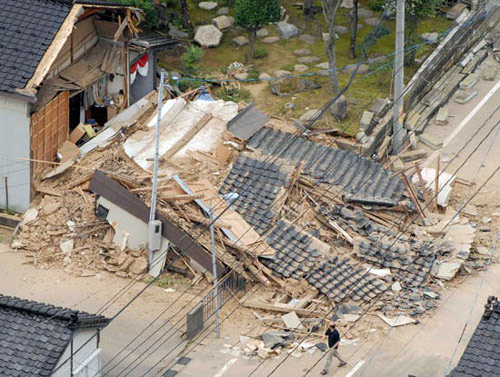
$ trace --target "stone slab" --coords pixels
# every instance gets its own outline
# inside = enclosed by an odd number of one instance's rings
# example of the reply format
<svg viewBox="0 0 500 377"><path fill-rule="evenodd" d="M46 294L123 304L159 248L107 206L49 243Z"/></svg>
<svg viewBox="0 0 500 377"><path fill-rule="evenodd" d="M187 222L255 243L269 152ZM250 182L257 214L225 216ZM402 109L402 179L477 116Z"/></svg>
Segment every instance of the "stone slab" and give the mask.
<svg viewBox="0 0 500 377"><path fill-rule="evenodd" d="M482 80L489 81L494 81L496 77L497 73L498 70L496 66L490 64L485 66L481 69L481 76Z"/></svg>
<svg viewBox="0 0 500 377"><path fill-rule="evenodd" d="M441 107L438 111L438 112L435 119L435 124L438 125L448 125L449 109L448 107Z"/></svg>
<svg viewBox="0 0 500 377"><path fill-rule="evenodd" d="M306 48L300 48L302 49L297 49L293 51L293 54L296 56L301 56L310 55L311 53L310 49Z"/></svg>
<svg viewBox="0 0 500 377"><path fill-rule="evenodd" d="M298 57L297 61L302 64L310 64L319 62L321 60L319 57L313 56L304 56L299 58Z"/></svg>
<svg viewBox="0 0 500 377"><path fill-rule="evenodd" d="M256 33L256 36L260 38L263 38L269 36L269 32L267 28L263 28L259 29Z"/></svg>
<svg viewBox="0 0 500 377"><path fill-rule="evenodd" d="M479 75L478 73L474 73L469 75L461 82L460 81L459 88L464 90L468 89L472 89L476 84L479 80Z"/></svg>
<svg viewBox="0 0 500 377"><path fill-rule="evenodd" d="M249 40L247 37L243 36L239 36L234 38L233 38L232 42L236 45L240 47L244 46L248 44L249 44Z"/></svg>
<svg viewBox="0 0 500 377"><path fill-rule="evenodd" d="M200 9L207 10L212 10L216 8L217 8L218 5L217 2L200 2L198 5Z"/></svg>
<svg viewBox="0 0 500 377"><path fill-rule="evenodd" d="M438 140L430 135L422 134L419 137L420 142L435 150L438 150L443 148L443 142Z"/></svg>
<svg viewBox="0 0 500 377"><path fill-rule="evenodd" d="M417 149L417 150L403 152L400 157L403 162L408 162L424 158L427 156L427 152L425 150L421 149Z"/></svg>
<svg viewBox="0 0 500 377"><path fill-rule="evenodd" d="M306 72L309 68L307 65L301 64L295 64L294 67L294 71L302 73L302 72Z"/></svg>
<svg viewBox="0 0 500 377"><path fill-rule="evenodd" d="M311 45L315 43L315 37L312 36L308 34L304 34L299 37L299 39L300 41L307 44L311 44Z"/></svg>
<svg viewBox="0 0 500 377"><path fill-rule="evenodd" d="M374 113L370 111L364 111L360 123L360 127L362 130L366 130L370 125L374 117Z"/></svg>
<svg viewBox="0 0 500 377"><path fill-rule="evenodd" d="M280 38L275 36L271 36L273 37L266 37L262 39L262 43L267 44L272 44L278 42Z"/></svg>
<svg viewBox="0 0 500 377"><path fill-rule="evenodd" d="M464 104L469 102L472 99L478 94L478 90L458 90L455 99L456 102L460 104Z"/></svg>

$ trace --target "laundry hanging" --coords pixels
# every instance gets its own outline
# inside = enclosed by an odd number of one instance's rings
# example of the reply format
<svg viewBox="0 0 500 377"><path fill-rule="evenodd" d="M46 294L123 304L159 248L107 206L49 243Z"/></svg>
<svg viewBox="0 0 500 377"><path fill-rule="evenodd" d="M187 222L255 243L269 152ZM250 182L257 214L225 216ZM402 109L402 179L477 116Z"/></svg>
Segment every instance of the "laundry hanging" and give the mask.
<svg viewBox="0 0 500 377"><path fill-rule="evenodd" d="M140 58L137 62L132 65L130 69L130 80L131 84L133 84L136 78L137 74L138 71L141 76L147 77L146 76L148 75L149 63L149 54L146 54Z"/></svg>

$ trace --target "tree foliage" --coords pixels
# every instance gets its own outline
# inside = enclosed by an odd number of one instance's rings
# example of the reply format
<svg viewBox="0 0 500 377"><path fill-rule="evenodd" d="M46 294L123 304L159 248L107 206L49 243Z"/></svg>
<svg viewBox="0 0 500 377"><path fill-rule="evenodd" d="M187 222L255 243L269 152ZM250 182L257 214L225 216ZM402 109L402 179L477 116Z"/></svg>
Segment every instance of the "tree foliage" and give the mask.
<svg viewBox="0 0 500 377"><path fill-rule="evenodd" d="M270 23L279 21L281 12L279 0L235 0L234 6L235 18L236 24L246 29L249 33L250 47L250 62L253 62L253 58L255 45L256 35L257 30L269 24Z"/></svg>
<svg viewBox="0 0 500 377"><path fill-rule="evenodd" d="M148 27L154 28L158 26L158 19L155 7L150 0L113 0L116 2L127 5L142 9L145 15L145 21Z"/></svg>
<svg viewBox="0 0 500 377"><path fill-rule="evenodd" d="M270 23L279 21L280 17L280 7L279 0L236 0L234 5L235 19L236 24L244 28L249 31L255 30L255 31L269 24Z"/></svg>

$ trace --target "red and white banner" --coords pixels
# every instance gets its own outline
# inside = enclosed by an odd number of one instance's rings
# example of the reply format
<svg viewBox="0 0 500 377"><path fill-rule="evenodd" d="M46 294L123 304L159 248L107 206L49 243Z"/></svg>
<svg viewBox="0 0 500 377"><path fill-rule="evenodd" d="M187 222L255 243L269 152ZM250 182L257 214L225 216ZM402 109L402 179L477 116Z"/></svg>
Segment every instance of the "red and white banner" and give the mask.
<svg viewBox="0 0 500 377"><path fill-rule="evenodd" d="M130 71L130 80L131 84L133 84L136 78L137 74L138 71L141 76L147 77L149 66L149 54L147 54L142 57L135 63L131 66Z"/></svg>

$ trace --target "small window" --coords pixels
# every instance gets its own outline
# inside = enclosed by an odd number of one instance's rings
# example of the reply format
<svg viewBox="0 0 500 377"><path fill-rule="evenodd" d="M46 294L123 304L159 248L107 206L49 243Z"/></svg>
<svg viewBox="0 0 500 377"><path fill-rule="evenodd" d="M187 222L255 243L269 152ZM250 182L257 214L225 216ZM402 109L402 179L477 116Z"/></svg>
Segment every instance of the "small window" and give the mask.
<svg viewBox="0 0 500 377"><path fill-rule="evenodd" d="M104 221L106 220L109 213L109 209L106 208L100 204L99 204L96 210L96 214L98 218Z"/></svg>
<svg viewBox="0 0 500 377"><path fill-rule="evenodd" d="M101 350L102 349L98 348L86 359L81 363L74 362L74 370L72 373L73 377L102 377L101 370Z"/></svg>

